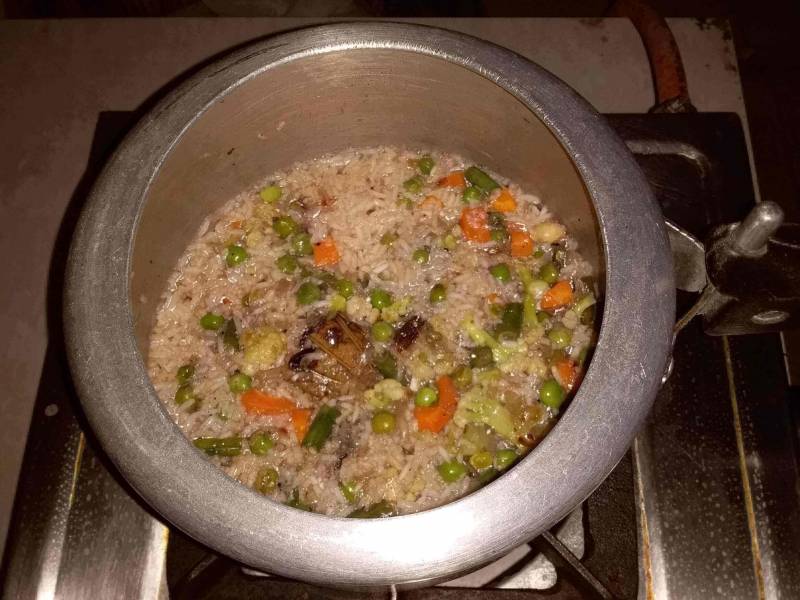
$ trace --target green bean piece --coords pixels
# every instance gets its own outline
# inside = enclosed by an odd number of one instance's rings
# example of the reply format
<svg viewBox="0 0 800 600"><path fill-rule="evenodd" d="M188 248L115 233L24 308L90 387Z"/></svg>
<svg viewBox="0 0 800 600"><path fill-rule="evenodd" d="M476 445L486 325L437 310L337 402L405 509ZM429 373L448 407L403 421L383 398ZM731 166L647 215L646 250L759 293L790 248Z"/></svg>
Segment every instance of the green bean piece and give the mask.
<svg viewBox="0 0 800 600"><path fill-rule="evenodd" d="M234 267L244 262L248 257L246 250L241 246L236 244L227 246L226 262L229 267Z"/></svg>
<svg viewBox="0 0 800 600"><path fill-rule="evenodd" d="M447 461L438 465L437 470L444 481L448 483L453 483L459 480L465 475L467 470L464 464L456 460L450 460L452 461Z"/></svg>
<svg viewBox="0 0 800 600"><path fill-rule="evenodd" d="M319 285L308 281L301 284L296 293L296 300L301 305L306 305L311 304L320 300L322 296L322 293Z"/></svg>
<svg viewBox="0 0 800 600"><path fill-rule="evenodd" d="M370 302L372 307L380 310L389 306L393 303L393 299L390 293L380 288L376 288L370 292Z"/></svg>
<svg viewBox="0 0 800 600"><path fill-rule="evenodd" d="M281 198L282 194L282 190L280 186L276 185L271 185L263 188L258 192L263 202L269 204L273 204Z"/></svg>
<svg viewBox="0 0 800 600"><path fill-rule="evenodd" d="M339 488L342 494L348 503L353 504L355 503L360 495L360 491L359 487L357 483L353 481L346 482L339 482Z"/></svg>
<svg viewBox="0 0 800 600"><path fill-rule="evenodd" d="M431 156L426 154L418 159L416 162L417 167L420 172L425 175L430 175L435 164L434 160Z"/></svg>
<svg viewBox="0 0 800 600"><path fill-rule="evenodd" d="M423 265L428 263L430 258L430 250L426 247L422 247L415 250L412 254L412 260L418 264Z"/></svg>
<svg viewBox="0 0 800 600"><path fill-rule="evenodd" d="M473 378L472 369L468 366L462 365L455 370L451 375L451 377L457 389L462 390L467 388L472 384Z"/></svg>
<svg viewBox="0 0 800 600"><path fill-rule="evenodd" d="M470 368L487 368L493 366L495 362L491 348L487 346L479 346L471 349L469 354L470 358Z"/></svg>
<svg viewBox="0 0 800 600"><path fill-rule="evenodd" d="M390 502L383 500L379 502L366 507L356 509L347 516L350 518L376 518L392 516L396 510Z"/></svg>
<svg viewBox="0 0 800 600"><path fill-rule="evenodd" d="M313 254L313 247L310 234L303 232L293 234L290 240L291 253L296 256L307 256Z"/></svg>
<svg viewBox="0 0 800 600"><path fill-rule="evenodd" d="M505 228L499 228L495 229L491 229L490 234L491 240L499 244L504 244L509 240L510 236L508 232Z"/></svg>
<svg viewBox="0 0 800 600"><path fill-rule="evenodd" d="M441 302L445 300L447 296L447 290L445 284L438 283L431 288L429 296L429 300L431 304L436 304Z"/></svg>
<svg viewBox="0 0 800 600"><path fill-rule="evenodd" d="M392 338L394 331L392 325L383 321L376 321L371 328L371 335L373 340L377 342L387 342Z"/></svg>
<svg viewBox="0 0 800 600"><path fill-rule="evenodd" d="M225 318L221 315L209 312L201 317L200 322L201 327L206 330L215 331L222 327L225 322Z"/></svg>
<svg viewBox="0 0 800 600"><path fill-rule="evenodd" d="M552 262L548 262L541 267L539 271L538 278L542 280L551 285L555 283L558 279L559 275L559 270Z"/></svg>
<svg viewBox="0 0 800 600"><path fill-rule="evenodd" d="M283 239L298 231L298 226L292 217L285 215L273 217L272 222L272 227L279 237Z"/></svg>
<svg viewBox="0 0 800 600"><path fill-rule="evenodd" d="M490 228L506 228L506 220L502 212L495 211L489 211L487 214L487 218L488 224Z"/></svg>
<svg viewBox="0 0 800 600"><path fill-rule="evenodd" d="M385 232L380 239L380 243L385 246L389 247L393 246L395 242L399 239L399 235L395 232Z"/></svg>
<svg viewBox="0 0 800 600"><path fill-rule="evenodd" d="M429 407L438 403L438 393L436 389L430 386L424 386L417 391L415 398L415 405L421 407Z"/></svg>
<svg viewBox="0 0 800 600"><path fill-rule="evenodd" d="M511 272L509 266L505 263L498 263L489 267L489 271L492 276L497 280L503 283L508 283L511 279Z"/></svg>
<svg viewBox="0 0 800 600"><path fill-rule="evenodd" d="M462 202L469 204L476 203L481 201L483 197L482 191L478 187L470 186L465 188L462 194Z"/></svg>
<svg viewBox="0 0 800 600"><path fill-rule="evenodd" d="M254 489L265 496L275 489L279 476L278 471L272 467L265 467L258 471L254 484Z"/></svg>
<svg viewBox="0 0 800 600"><path fill-rule="evenodd" d="M393 432L396 427L396 416L392 413L388 411L378 411L373 416L371 420L371 426L373 433L380 434L388 434Z"/></svg>
<svg viewBox="0 0 800 600"><path fill-rule="evenodd" d="M539 389L539 400L548 407L556 409L560 407L565 398L565 394L564 390L555 379L549 379L542 383Z"/></svg>
<svg viewBox="0 0 800 600"><path fill-rule="evenodd" d="M330 436L335 422L341 413L337 408L327 405L323 405L318 411L301 443L305 447L314 448L319 451Z"/></svg>
<svg viewBox="0 0 800 600"><path fill-rule="evenodd" d="M183 384L189 381L193 377L195 373L195 369L194 365L190 364L186 364L178 368L176 374L176 378L179 384Z"/></svg>
<svg viewBox="0 0 800 600"><path fill-rule="evenodd" d="M228 348L234 351L240 351L240 345L235 322L232 318L226 321L223 331L223 345Z"/></svg>
<svg viewBox="0 0 800 600"><path fill-rule="evenodd" d="M234 393L242 393L248 390L252 387L252 378L247 374L237 371L228 377L228 385L230 390Z"/></svg>
<svg viewBox="0 0 800 600"><path fill-rule="evenodd" d="M562 326L556 325L546 334L551 342L552 347L559 349L565 348L570 345L572 334L570 330Z"/></svg>
<svg viewBox="0 0 800 600"><path fill-rule="evenodd" d="M594 324L596 313L596 305L592 305L582 311L580 315L580 321L583 325L590 326Z"/></svg>
<svg viewBox="0 0 800 600"><path fill-rule="evenodd" d="M406 191L410 193L415 194L419 193L423 188L425 183L423 179L418 175L417 175L403 182L403 187Z"/></svg>
<svg viewBox="0 0 800 600"><path fill-rule="evenodd" d="M486 451L482 451L474 454L470 457L469 462L474 469L478 471L491 467L493 464L493 457L491 452Z"/></svg>
<svg viewBox="0 0 800 600"><path fill-rule="evenodd" d="M248 440L248 444L251 452L256 455L264 455L268 453L270 449L274 446L275 442L274 438L269 433L261 431L257 431L251 435Z"/></svg>
<svg viewBox="0 0 800 600"><path fill-rule="evenodd" d="M533 257L537 259L543 257L545 253L544 250L540 249L534 250Z"/></svg>
<svg viewBox="0 0 800 600"><path fill-rule="evenodd" d="M175 403L180 406L186 403L195 399L194 391L190 383L182 383L177 389L174 398Z"/></svg>
<svg viewBox="0 0 800 600"><path fill-rule="evenodd" d="M523 303L513 302L505 305L502 310L500 324L495 328L494 332L497 337L504 340L514 340L518 338L521 332L523 322L524 310Z"/></svg>
<svg viewBox="0 0 800 600"><path fill-rule="evenodd" d="M288 255L283 255L276 259L276 264L278 268L282 273L289 274L293 273L297 269L298 265L297 259L293 256L286 254Z"/></svg>
<svg viewBox="0 0 800 600"><path fill-rule="evenodd" d="M242 441L240 437L217 438L210 437L208 438L196 438L193 442L196 447L204 451L207 455L216 456L233 456L240 455L242 450Z"/></svg>
<svg viewBox="0 0 800 600"><path fill-rule="evenodd" d="M309 512L313 512L310 506L305 503L300 499L299 491L296 487L292 492L289 499L285 504L290 507Z"/></svg>
<svg viewBox="0 0 800 600"><path fill-rule="evenodd" d="M510 467L517 459L518 457L517 453L511 449L502 449L495 452L494 461L495 468L499 471L503 471Z"/></svg>
<svg viewBox="0 0 800 600"><path fill-rule="evenodd" d="M388 351L388 350L376 356L373 362L375 367L384 378L391 379L397 379L398 375L397 361L396 360L392 353Z"/></svg>
<svg viewBox="0 0 800 600"><path fill-rule="evenodd" d="M354 285L352 281L345 279L339 279L336 284L336 288L339 294L346 299L348 299L353 296L354 292Z"/></svg>
<svg viewBox="0 0 800 600"><path fill-rule="evenodd" d="M494 179L481 169L475 166L470 166L464 173L466 180L478 188L484 193L488 193L500 187L498 183Z"/></svg>
<svg viewBox="0 0 800 600"><path fill-rule="evenodd" d="M404 207L407 209L412 209L414 206L414 202L410 199L404 196L399 196L395 205Z"/></svg>

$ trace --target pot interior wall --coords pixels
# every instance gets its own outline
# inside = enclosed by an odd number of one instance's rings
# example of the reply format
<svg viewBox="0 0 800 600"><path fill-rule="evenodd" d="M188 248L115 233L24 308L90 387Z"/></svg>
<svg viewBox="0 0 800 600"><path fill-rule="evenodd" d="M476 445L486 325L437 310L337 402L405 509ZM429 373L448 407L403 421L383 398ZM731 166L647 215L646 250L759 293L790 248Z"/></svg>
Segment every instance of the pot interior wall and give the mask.
<svg viewBox="0 0 800 600"><path fill-rule="evenodd" d="M334 52L292 60L252 77L217 100L190 125L164 161L150 187L136 235L132 268L131 299L139 348L147 356L147 340L161 296L177 260L206 217L233 196L255 186L275 170L309 158L354 147L389 145L454 151L507 177L540 196L578 239L583 254L603 280L602 246L592 204L571 159L545 125L516 98L484 77L445 60L407 51L370 49Z"/></svg>

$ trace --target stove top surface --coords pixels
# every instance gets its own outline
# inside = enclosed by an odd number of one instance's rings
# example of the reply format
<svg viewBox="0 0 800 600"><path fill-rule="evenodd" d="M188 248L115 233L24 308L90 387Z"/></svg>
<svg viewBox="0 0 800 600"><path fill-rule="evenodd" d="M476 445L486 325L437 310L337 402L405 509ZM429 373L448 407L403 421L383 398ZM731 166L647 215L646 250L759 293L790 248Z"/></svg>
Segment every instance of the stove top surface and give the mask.
<svg viewBox="0 0 800 600"><path fill-rule="evenodd" d="M169 531L156 521L99 449L81 414L67 371L60 328L60 290L67 245L82 202L110 149L136 117L133 113L101 113L88 168L67 213L51 267L51 336L31 425L4 564L6 598L56 595L67 597L184 598L385 598L394 593L406 598L583 598L587 597L730 598L800 596L800 506L798 502L796 440L779 336L771 335L716 339L703 334L699 322L692 323L676 339L674 372L660 392L649 422L621 463L585 503L576 518L584 552L580 563L550 535L532 541L512 566L480 589L441 587L404 591L342 592L272 577L257 576L174 530ZM713 225L741 220L754 201L743 133L736 115L707 113L688 115L609 115L610 122L628 144L648 177L666 216L702 240ZM510 589L541 551L555 566L556 584L546 590ZM695 297L678 291L679 310L688 309Z"/></svg>

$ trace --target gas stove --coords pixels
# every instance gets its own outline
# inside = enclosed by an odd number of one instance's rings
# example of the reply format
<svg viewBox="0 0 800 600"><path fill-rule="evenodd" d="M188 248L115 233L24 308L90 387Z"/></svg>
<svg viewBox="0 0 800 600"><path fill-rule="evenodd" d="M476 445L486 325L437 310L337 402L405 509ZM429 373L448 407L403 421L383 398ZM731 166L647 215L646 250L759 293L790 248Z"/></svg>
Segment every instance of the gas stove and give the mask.
<svg viewBox="0 0 800 600"><path fill-rule="evenodd" d="M360 592L331 590L253 572L161 523L122 479L100 449L83 418L69 378L60 328L60 288L68 241L82 201L112 147L138 115L118 112L100 114L86 173L65 218L51 271L50 339L31 424L4 563L5 597L132 598L407 598L411 599L634 598L757 598L800 597L800 505L796 491L799 466L780 336L708 337L695 321L678 335L674 352L674 369L659 394L649 420L629 452L603 484L563 522L550 531L475 574L433 588ZM665 216L702 240L714 225L741 220L754 201L746 148L739 119L730 113L608 115L609 121L628 144L648 177ZM678 291L679 312L688 308L697 297Z"/></svg>

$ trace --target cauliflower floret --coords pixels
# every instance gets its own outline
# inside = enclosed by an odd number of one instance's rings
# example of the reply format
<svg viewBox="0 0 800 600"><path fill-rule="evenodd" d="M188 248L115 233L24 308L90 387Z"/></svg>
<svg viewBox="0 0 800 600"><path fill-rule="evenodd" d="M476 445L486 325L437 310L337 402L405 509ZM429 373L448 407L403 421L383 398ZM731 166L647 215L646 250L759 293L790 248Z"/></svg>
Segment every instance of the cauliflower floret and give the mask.
<svg viewBox="0 0 800 600"><path fill-rule="evenodd" d="M407 296L395 301L393 304L381 310L381 318L388 323L394 323L398 321L409 312L412 300L411 296Z"/></svg>
<svg viewBox="0 0 800 600"><path fill-rule="evenodd" d="M354 321L359 322L366 322L371 324L378 320L381 311L372 307L370 301L366 298L359 296L353 296L347 301L346 310L347 315Z"/></svg>
<svg viewBox="0 0 800 600"><path fill-rule="evenodd" d="M241 340L244 349L242 370L249 375L253 375L256 371L274 366L280 361L287 348L286 338L282 333L269 326L262 327L246 330L243 334Z"/></svg>
<svg viewBox="0 0 800 600"><path fill-rule="evenodd" d="M566 228L559 223L550 221L552 222L544 222L533 226L530 232L534 241L538 243L552 243L556 242L564 237L566 233Z"/></svg>
<svg viewBox="0 0 800 600"><path fill-rule="evenodd" d="M378 409L386 409L390 404L403 400L406 394L406 388L400 383L393 379L384 379L379 382L372 388L366 391L363 396L365 401L373 408Z"/></svg>

